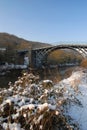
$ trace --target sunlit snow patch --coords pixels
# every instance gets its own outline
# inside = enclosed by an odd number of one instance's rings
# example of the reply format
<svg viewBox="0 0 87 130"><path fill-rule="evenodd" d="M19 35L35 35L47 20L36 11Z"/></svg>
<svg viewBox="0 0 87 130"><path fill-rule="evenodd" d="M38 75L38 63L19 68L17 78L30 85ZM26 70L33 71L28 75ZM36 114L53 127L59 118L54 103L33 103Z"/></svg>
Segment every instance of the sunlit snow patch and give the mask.
<svg viewBox="0 0 87 130"><path fill-rule="evenodd" d="M87 128L87 72L85 71L76 71L78 72L73 72L71 76L69 78L65 79L59 83L61 84L61 85L69 89L66 90L74 95L73 96L82 104L75 103L75 105L73 102L69 102L71 103L67 105L67 112L66 114L71 116L74 120L74 121L78 123L81 130L86 130ZM70 88L74 88L74 92L72 89Z"/></svg>

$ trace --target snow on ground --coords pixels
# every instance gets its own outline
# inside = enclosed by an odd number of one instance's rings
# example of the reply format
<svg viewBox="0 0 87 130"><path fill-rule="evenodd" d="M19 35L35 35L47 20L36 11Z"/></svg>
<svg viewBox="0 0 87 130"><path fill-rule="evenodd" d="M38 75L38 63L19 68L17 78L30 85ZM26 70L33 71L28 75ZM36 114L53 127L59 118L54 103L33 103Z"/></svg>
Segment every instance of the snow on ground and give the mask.
<svg viewBox="0 0 87 130"><path fill-rule="evenodd" d="M77 103L69 102L71 103L67 104L67 109L66 114L71 116L74 120L76 122L79 124L79 128L82 130L86 130L87 128L87 71L76 71L78 72L73 72L71 76L69 78L65 79L59 83L61 84L65 86L67 86L65 87L69 89L66 91L70 92L71 90L71 89L69 90L70 87L74 88L74 91L72 91L73 96L72 94L72 96L76 98L79 102Z"/></svg>
<svg viewBox="0 0 87 130"><path fill-rule="evenodd" d="M58 129L65 130L63 129L70 130L78 130L77 124L78 125L79 123L79 126L80 130L86 130L87 126L87 102L86 104L87 98L87 71L85 70L79 70L74 72L73 72L71 76L70 77L59 82L59 83L55 85L54 86L52 81L48 80L47 80L40 82L38 77L37 75L37 79L33 74L29 74L25 73L22 77L19 77L15 84L9 83L9 89L1 89L0 94L0 129L8 130L6 129L9 128L9 130L29 130L27 129L34 130L48 130L50 126L50 130L54 130ZM73 120L69 118L68 118L70 116Z"/></svg>
<svg viewBox="0 0 87 130"><path fill-rule="evenodd" d="M74 119L79 123L81 130L86 130L87 128L87 81L86 83L87 79L86 80L87 76L87 74L85 78L84 76L84 78L78 87L78 90L82 93L78 93L76 96L77 100L78 98L82 105L83 106L80 106L71 104L69 109L68 110L69 115L72 116L73 120Z"/></svg>

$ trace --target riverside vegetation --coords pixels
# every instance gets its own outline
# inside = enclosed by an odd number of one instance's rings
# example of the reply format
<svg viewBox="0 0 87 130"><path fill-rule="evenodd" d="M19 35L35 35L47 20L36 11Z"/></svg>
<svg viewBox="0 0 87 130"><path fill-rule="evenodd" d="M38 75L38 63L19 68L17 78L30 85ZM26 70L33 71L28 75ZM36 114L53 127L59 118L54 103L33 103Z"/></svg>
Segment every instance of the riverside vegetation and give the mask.
<svg viewBox="0 0 87 130"><path fill-rule="evenodd" d="M17 81L13 84L10 82L9 84L9 88L8 89L2 88L4 89L0 89L0 130L79 130L78 123L75 122L69 115L65 114L67 104L68 106L70 102L73 102L75 104L81 105L80 101L79 101L73 93L75 90L76 94L78 92L78 88L76 89L80 81L80 76L78 72L77 74L77 78L73 80L72 83L73 83L71 87L71 84L67 89L66 85L63 86L62 82L59 82L59 83L55 85L51 80L44 80L40 81L38 76L39 75L35 76L31 73L24 73L22 77L19 77ZM81 75L82 75L83 71L81 70L79 70ZM76 86L75 83L76 82L77 82Z"/></svg>

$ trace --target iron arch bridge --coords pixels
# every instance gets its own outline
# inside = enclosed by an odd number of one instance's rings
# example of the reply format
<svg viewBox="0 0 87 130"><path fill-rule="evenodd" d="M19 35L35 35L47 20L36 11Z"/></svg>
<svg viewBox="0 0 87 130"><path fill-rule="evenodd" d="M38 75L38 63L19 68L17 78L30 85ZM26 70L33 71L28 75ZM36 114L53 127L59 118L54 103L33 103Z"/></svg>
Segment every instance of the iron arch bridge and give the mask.
<svg viewBox="0 0 87 130"><path fill-rule="evenodd" d="M87 57L87 45L71 45L67 44L67 45L62 44L62 45L53 46L41 48L35 49L34 48L31 52L31 66L35 68L38 68L42 66L43 65L43 61L46 61L47 60L47 56L50 55L48 54L55 50L60 49L70 49L76 51L85 58Z"/></svg>

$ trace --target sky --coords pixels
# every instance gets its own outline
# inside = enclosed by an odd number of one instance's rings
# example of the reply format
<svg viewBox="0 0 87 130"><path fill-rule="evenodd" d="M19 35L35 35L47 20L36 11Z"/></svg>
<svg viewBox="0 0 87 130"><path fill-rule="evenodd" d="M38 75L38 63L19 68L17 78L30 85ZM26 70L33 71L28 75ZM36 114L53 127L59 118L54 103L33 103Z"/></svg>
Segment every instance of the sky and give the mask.
<svg viewBox="0 0 87 130"><path fill-rule="evenodd" d="M0 0L0 32L4 32L9 33L28 40L32 41L36 41L48 43L56 44L59 42L87 42L87 0Z"/></svg>

